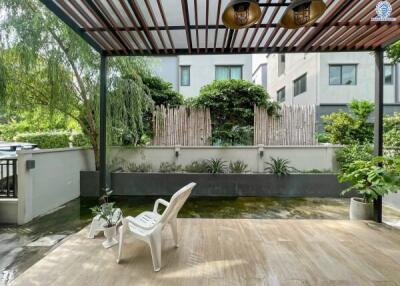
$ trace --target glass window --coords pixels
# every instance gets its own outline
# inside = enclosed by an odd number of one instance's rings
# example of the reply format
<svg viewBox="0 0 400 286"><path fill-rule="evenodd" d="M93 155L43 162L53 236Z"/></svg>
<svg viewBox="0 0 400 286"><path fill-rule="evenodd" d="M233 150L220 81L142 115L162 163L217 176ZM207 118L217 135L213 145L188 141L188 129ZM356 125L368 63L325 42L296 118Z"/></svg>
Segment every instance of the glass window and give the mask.
<svg viewBox="0 0 400 286"><path fill-rule="evenodd" d="M307 88L307 74L305 74L293 81L294 87L294 96L296 96L302 93L306 92Z"/></svg>
<svg viewBox="0 0 400 286"><path fill-rule="evenodd" d="M384 81L386 85L392 85L393 83L393 73L394 75L393 69L393 65L389 64L385 64L384 69Z"/></svg>
<svg viewBox="0 0 400 286"><path fill-rule="evenodd" d="M330 65L329 68L329 84L332 85L356 85L357 66L353 64L349 64L345 65Z"/></svg>
<svg viewBox="0 0 400 286"><path fill-rule="evenodd" d="M242 66L216 66L215 73L215 79L217 80L221 80L238 79L238 80L242 79Z"/></svg>
<svg viewBox="0 0 400 286"><path fill-rule="evenodd" d="M285 98L286 96L285 91L285 87L283 87L283 88L277 91L277 101L280 102L285 102Z"/></svg>
<svg viewBox="0 0 400 286"><path fill-rule="evenodd" d="M181 74L180 72L181 79L180 77L181 86L190 86L190 66L181 66Z"/></svg>
<svg viewBox="0 0 400 286"><path fill-rule="evenodd" d="M278 76L283 75L281 74L285 73L285 54L282 54L278 56Z"/></svg>

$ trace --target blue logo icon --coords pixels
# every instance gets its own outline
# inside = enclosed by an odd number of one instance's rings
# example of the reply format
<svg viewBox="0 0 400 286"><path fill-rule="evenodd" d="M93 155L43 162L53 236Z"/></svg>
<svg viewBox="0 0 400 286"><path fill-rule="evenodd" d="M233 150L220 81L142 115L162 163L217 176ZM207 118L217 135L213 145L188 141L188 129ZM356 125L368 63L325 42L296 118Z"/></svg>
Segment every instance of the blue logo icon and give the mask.
<svg viewBox="0 0 400 286"><path fill-rule="evenodd" d="M376 11L377 17L370 19L373 21L394 21L397 19L395 18L391 18L392 8L391 4L386 0L384 1L379 1L376 6Z"/></svg>

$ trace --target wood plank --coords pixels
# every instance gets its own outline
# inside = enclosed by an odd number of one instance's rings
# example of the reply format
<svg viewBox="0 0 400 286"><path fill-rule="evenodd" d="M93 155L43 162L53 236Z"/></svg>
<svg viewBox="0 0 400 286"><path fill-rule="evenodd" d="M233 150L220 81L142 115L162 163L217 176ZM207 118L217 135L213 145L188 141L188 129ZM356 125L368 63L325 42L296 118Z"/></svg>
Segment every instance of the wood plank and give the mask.
<svg viewBox="0 0 400 286"><path fill-rule="evenodd" d="M175 249L169 228L164 231L163 256L163 269L157 273L153 272L149 247L141 242L128 235L124 248L123 260L119 265L115 262L116 248L104 249L101 245L104 237L98 237L93 240L86 238L88 227L70 237L62 244L18 277L11 285L88 285L161 285L314 285L399 285L400 277L400 231L386 226L364 221L300 220L202 219L178 219L178 229L180 237L180 248Z"/></svg>

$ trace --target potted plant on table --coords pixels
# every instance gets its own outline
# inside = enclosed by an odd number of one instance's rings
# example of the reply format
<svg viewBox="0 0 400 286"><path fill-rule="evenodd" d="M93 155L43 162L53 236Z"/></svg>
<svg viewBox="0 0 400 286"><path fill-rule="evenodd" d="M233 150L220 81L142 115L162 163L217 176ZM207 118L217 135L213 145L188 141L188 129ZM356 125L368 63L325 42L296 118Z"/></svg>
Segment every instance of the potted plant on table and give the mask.
<svg viewBox="0 0 400 286"><path fill-rule="evenodd" d="M372 160L368 161L357 160L347 165L338 176L340 182L344 183L347 182L351 183L351 186L343 191L342 194L352 191L358 192L361 197L351 197L349 214L351 220L369 220L374 218L373 200L390 192L397 192L398 189L396 175L393 167L388 160L381 157L374 157ZM394 161L390 160L391 164Z"/></svg>
<svg viewBox="0 0 400 286"><path fill-rule="evenodd" d="M112 191L107 190L105 195L101 199L105 202L99 206L96 206L91 209L94 215L99 216L100 220L103 221L104 235L106 237L106 241L103 242L103 247L108 248L118 243L116 239L116 227L120 220L122 214L119 208L114 208L115 202L108 202L108 198Z"/></svg>

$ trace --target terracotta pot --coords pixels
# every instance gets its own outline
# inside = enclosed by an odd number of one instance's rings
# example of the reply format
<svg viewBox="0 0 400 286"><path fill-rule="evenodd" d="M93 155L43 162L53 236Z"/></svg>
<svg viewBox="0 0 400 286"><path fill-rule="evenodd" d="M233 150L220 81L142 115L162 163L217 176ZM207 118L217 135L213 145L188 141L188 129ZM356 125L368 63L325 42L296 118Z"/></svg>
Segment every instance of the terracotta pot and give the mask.
<svg viewBox="0 0 400 286"><path fill-rule="evenodd" d="M362 198L356 198L352 197L350 203L350 210L349 212L350 220L373 220L374 218L374 210L373 203L365 203Z"/></svg>
<svg viewBox="0 0 400 286"><path fill-rule="evenodd" d="M117 244L118 242L116 239L116 227L114 224L114 226L107 228L105 226L104 231L104 235L106 239L103 243L103 245L105 248L109 248Z"/></svg>

